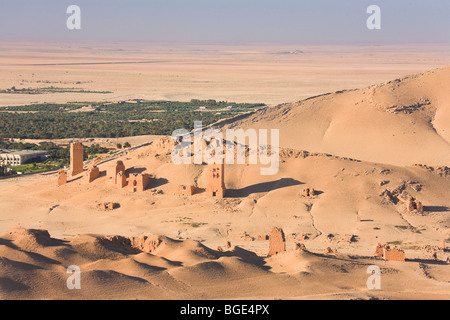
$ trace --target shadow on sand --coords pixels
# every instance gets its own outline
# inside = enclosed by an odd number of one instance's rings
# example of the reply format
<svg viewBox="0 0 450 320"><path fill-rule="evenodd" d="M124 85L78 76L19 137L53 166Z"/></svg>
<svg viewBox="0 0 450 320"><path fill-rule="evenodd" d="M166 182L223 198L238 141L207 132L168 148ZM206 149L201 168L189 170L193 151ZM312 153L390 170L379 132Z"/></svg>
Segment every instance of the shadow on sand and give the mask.
<svg viewBox="0 0 450 320"><path fill-rule="evenodd" d="M301 182L291 178L281 178L281 179L274 181L261 183L252 185L244 188L238 189L227 189L226 194L226 198L235 198L246 197L252 194L257 193L269 192L275 190L287 187L304 184Z"/></svg>

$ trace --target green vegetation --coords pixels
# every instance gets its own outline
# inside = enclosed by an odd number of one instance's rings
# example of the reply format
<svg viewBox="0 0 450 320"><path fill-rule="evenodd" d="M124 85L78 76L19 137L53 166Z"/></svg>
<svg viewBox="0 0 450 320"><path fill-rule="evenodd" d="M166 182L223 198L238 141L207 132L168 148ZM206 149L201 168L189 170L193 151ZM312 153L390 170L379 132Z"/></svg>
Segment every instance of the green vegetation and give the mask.
<svg viewBox="0 0 450 320"><path fill-rule="evenodd" d="M183 128L189 130L193 129L194 121L202 121L204 126L211 124L221 119L227 118L264 107L264 104L244 104L223 102L217 102L213 100L193 100L189 102L159 101L149 101L136 100L128 102L112 103L82 103L54 104L38 104L0 108L0 138L44 139L81 138L95 137L100 138L112 138L143 135L171 135L174 130ZM92 111L72 112L87 105L92 105Z"/></svg>
<svg viewBox="0 0 450 320"><path fill-rule="evenodd" d="M44 150L48 152L49 156L45 161L29 163L18 166L8 166L15 173L19 172L24 173L44 171L48 170L61 168L70 164L70 152L68 148L62 147L50 142L42 142L38 144L17 142L1 141L0 139L0 149L23 150ZM90 146L84 146L84 159L93 159L99 154L105 154L110 153L111 150L107 148L101 147L97 144L93 144ZM6 175L2 168L0 175Z"/></svg>
<svg viewBox="0 0 450 320"><path fill-rule="evenodd" d="M388 243L388 244L393 245L401 245L402 243L402 241L391 241L389 242Z"/></svg>
<svg viewBox="0 0 450 320"><path fill-rule="evenodd" d="M10 167L13 171L17 172L26 173L37 172L57 169L62 167L62 161L50 161L48 160L42 163L33 163Z"/></svg>
<svg viewBox="0 0 450 320"><path fill-rule="evenodd" d="M405 230L409 228L408 226L404 226L396 225L395 227L402 230Z"/></svg>

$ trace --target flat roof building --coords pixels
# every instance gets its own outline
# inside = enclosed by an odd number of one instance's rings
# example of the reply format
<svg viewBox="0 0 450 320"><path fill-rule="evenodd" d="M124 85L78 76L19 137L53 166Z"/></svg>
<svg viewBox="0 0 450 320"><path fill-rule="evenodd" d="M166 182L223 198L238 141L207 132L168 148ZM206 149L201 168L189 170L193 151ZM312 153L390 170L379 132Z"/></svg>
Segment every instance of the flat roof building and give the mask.
<svg viewBox="0 0 450 320"><path fill-rule="evenodd" d="M47 151L37 150L10 150L0 149L0 165L7 166L14 166L21 165L27 162L32 159L41 159L39 160L45 159L48 155Z"/></svg>

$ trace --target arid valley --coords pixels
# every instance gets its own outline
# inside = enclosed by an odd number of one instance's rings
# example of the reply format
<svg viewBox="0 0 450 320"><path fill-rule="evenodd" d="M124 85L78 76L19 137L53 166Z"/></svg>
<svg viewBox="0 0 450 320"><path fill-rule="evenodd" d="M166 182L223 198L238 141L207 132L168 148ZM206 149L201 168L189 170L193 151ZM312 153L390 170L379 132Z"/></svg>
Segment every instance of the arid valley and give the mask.
<svg viewBox="0 0 450 320"><path fill-rule="evenodd" d="M0 52L0 90L15 89L0 94L0 108L49 103L54 104L81 103L88 114L97 103L150 100L190 101L194 99L266 104L260 108L217 121L212 126L218 129L278 129L280 133L279 170L275 175L260 175L261 164L225 164L221 173L226 191L224 198L207 196L211 179L210 166L203 164L174 164L171 158L172 139L156 134L112 138L14 139L26 143L49 141L66 146L72 141L109 147L129 141L132 147L120 149L98 158L85 160L83 171L73 174L56 170L0 178L0 299L450 299L450 65L448 45L367 46L363 45L230 45L104 43L60 44L4 43ZM80 266L82 290L67 290L67 267ZM381 288L372 291L367 284L368 268L375 265L381 270ZM22 94L15 91L24 88L36 90L49 87L74 91ZM268 255L274 237L281 234L283 251ZM149 178L142 191L133 182L144 175ZM193 194L184 193L182 186L192 187ZM399 251L401 257L388 258L389 253ZM117 175L118 162L124 166Z"/></svg>

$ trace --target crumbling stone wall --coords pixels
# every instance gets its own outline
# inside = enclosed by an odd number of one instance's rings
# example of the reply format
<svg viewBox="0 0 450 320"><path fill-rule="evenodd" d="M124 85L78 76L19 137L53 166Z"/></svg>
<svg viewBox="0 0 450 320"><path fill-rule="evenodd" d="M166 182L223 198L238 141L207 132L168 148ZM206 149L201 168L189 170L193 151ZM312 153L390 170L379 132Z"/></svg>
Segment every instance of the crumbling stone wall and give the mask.
<svg viewBox="0 0 450 320"><path fill-rule="evenodd" d="M67 175L64 169L58 171L58 186L59 186L63 185L67 183Z"/></svg>
<svg viewBox="0 0 450 320"><path fill-rule="evenodd" d="M282 229L280 228L274 228L270 231L269 238L269 251L268 256L270 256L285 252L286 250L286 242L285 235Z"/></svg>
<svg viewBox="0 0 450 320"><path fill-rule="evenodd" d="M100 171L98 167L91 167L87 172L88 182L90 183L92 182L100 176Z"/></svg>
<svg viewBox="0 0 450 320"><path fill-rule="evenodd" d="M187 186L185 185L180 185L178 189L178 195L183 196L189 196L193 195L196 191L196 187L192 185Z"/></svg>
<svg viewBox="0 0 450 320"><path fill-rule="evenodd" d="M303 190L302 195L305 197L314 197L316 193L315 189L311 188L307 188Z"/></svg>
<svg viewBox="0 0 450 320"><path fill-rule="evenodd" d="M125 167L124 163L122 161L118 160L113 166L108 169L108 179L114 184L120 183L118 175L120 173L125 173L126 168Z"/></svg>
<svg viewBox="0 0 450 320"><path fill-rule="evenodd" d="M125 172L118 172L116 179L116 186L120 189L124 188L127 184L127 178Z"/></svg>
<svg viewBox="0 0 450 320"><path fill-rule="evenodd" d="M422 214L424 211L424 207L422 203L422 202L419 201L412 197L409 197L409 198L406 203L407 209L407 211L411 213L413 212L417 212Z"/></svg>
<svg viewBox="0 0 450 320"><path fill-rule="evenodd" d="M389 261L405 261L405 255L404 251L397 249L391 249L391 250L384 248L383 251L383 256L384 260Z"/></svg>

